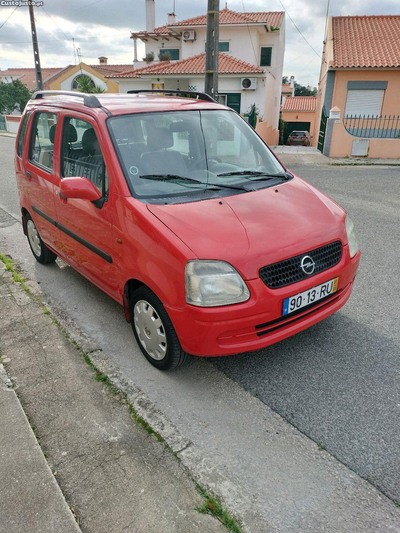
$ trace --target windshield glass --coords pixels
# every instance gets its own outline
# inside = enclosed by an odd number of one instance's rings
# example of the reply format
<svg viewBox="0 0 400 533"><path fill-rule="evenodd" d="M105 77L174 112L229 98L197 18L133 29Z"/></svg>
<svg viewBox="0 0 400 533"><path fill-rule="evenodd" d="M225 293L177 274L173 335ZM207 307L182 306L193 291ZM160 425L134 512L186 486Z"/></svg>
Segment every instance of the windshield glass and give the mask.
<svg viewBox="0 0 400 533"><path fill-rule="evenodd" d="M274 185L288 177L284 169L248 124L235 113L228 110L148 113L119 116L108 119L108 124L115 148L132 194L135 197L151 203L176 203L237 194Z"/></svg>

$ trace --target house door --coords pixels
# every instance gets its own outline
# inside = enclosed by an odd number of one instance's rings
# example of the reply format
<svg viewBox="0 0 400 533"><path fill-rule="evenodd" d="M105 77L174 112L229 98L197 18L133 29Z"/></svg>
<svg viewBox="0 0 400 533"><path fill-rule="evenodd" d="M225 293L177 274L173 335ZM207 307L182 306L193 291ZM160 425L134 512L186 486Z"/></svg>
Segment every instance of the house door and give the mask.
<svg viewBox="0 0 400 533"><path fill-rule="evenodd" d="M228 93L226 94L220 94L218 95L219 99L219 103L220 103L229 107L230 107L237 112L240 113L241 103L241 94L239 93Z"/></svg>
<svg viewBox="0 0 400 533"><path fill-rule="evenodd" d="M326 130L327 116L325 112L325 108L323 106L322 110L320 126L318 142L318 150L322 152L323 151L325 135Z"/></svg>

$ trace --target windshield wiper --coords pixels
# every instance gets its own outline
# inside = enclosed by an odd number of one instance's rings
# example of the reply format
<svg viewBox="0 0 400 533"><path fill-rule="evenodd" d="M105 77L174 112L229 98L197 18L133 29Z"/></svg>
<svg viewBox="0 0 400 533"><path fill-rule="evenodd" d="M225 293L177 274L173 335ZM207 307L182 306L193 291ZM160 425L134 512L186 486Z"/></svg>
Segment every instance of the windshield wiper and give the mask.
<svg viewBox="0 0 400 533"><path fill-rule="evenodd" d="M256 176L263 177L260 179L250 181L261 181L270 179L275 178L281 178L287 180L289 180L292 176L289 172L273 174L259 171L248 170L250 171L237 171L222 173L217 175L218 177L227 176Z"/></svg>
<svg viewBox="0 0 400 533"><path fill-rule="evenodd" d="M248 190L240 185L233 185L205 182L196 179L177 175L169 174L149 174L147 175L141 175L140 178L145 179L155 180L162 181L174 180L178 180L195 183L203 185L207 187L211 186L212 187L216 187L221 189L224 188L239 190Z"/></svg>
<svg viewBox="0 0 400 533"><path fill-rule="evenodd" d="M192 182L205 185L204 184L204 183L198 180L191 178L177 175L169 174L150 174L146 175L141 175L140 178L143 179L148 179L152 180L165 181L177 179L183 181Z"/></svg>

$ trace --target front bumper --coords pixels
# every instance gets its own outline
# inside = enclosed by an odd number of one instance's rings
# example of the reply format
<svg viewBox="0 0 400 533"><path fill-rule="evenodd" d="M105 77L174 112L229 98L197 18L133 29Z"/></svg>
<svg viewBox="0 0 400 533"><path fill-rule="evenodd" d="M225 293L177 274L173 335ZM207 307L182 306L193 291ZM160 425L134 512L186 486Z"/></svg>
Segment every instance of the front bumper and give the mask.
<svg viewBox="0 0 400 533"><path fill-rule="evenodd" d="M182 310L166 307L175 328L183 349L190 354L207 357L229 355L258 350L291 336L317 323L340 309L350 297L360 258L360 251L351 260L347 246L343 246L342 260L332 268L312 277L279 289L270 289L258 278L246 282L251 294L250 300L241 304L214 308L201 308L189 305ZM338 291L312 306L282 317L283 300L339 276Z"/></svg>

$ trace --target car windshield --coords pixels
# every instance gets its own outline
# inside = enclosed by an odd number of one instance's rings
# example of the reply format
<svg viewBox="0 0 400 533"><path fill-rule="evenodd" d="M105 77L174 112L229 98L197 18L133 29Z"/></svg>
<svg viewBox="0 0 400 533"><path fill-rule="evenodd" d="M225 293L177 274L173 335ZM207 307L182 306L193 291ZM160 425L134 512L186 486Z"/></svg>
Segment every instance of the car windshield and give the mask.
<svg viewBox="0 0 400 533"><path fill-rule="evenodd" d="M107 122L116 151L132 194L137 198L150 203L178 203L243 193L274 185L291 177L247 123L231 110L205 110L136 114L110 117Z"/></svg>

